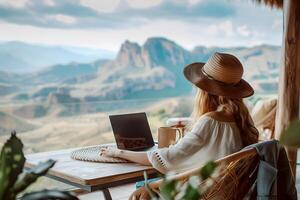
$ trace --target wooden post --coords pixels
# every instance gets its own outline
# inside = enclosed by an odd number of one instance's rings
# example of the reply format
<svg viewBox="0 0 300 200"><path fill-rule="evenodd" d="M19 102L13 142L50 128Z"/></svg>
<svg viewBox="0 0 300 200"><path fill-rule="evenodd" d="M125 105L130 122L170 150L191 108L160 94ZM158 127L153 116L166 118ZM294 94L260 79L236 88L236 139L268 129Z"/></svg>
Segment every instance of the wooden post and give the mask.
<svg viewBox="0 0 300 200"><path fill-rule="evenodd" d="M292 121L299 118L299 98L300 76L300 0L284 0L283 10L284 18L284 25L282 49L281 60L281 65L279 83L279 93L277 111L276 117L275 134L275 138L279 139L281 135L290 123ZM287 151L291 166L294 176L296 175L296 168L297 150L293 149L287 148Z"/></svg>

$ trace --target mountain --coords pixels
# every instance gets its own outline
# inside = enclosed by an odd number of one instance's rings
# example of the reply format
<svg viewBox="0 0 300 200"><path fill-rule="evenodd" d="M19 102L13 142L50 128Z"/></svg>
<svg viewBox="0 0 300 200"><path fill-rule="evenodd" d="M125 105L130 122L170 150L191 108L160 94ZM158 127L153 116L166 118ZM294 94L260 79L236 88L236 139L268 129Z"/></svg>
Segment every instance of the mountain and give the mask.
<svg viewBox="0 0 300 200"><path fill-rule="evenodd" d="M247 47L234 47L230 48L197 46L191 52L185 49L176 43L165 38L157 37L155 38L149 38L142 46L134 42L126 41L122 44L115 60L109 62L103 65L99 70L97 75L88 80L84 79L84 82L78 82L74 86L70 93L78 98L83 97L87 100L99 100L156 97L186 95L190 93L191 89L191 84L186 80L182 74L183 67L192 62L205 62L215 51L231 53L237 56L244 65L245 69L244 78L252 83L255 87L257 92L274 92L277 88L280 48L276 46L266 45L261 45L249 48Z"/></svg>
<svg viewBox="0 0 300 200"><path fill-rule="evenodd" d="M37 72L38 73L33 73L25 79L23 80L25 81L29 81L33 84L57 83L56 84L65 82L69 83L73 83L75 78L82 77L86 75L94 74L98 71L100 67L110 61L108 60L97 60L97 61L89 63L81 63L73 62L66 64L59 64L51 66Z"/></svg>
<svg viewBox="0 0 300 200"><path fill-rule="evenodd" d="M42 69L47 66L58 64L66 64L72 62L90 62L99 59L109 59L115 57L115 53L107 50L99 49L93 49L77 47L65 46L51 46L36 44L29 44L21 42L15 41L7 42L0 43L0 71L13 72L23 73L34 72Z"/></svg>
<svg viewBox="0 0 300 200"><path fill-rule="evenodd" d="M174 42L167 39L158 37L159 38L149 38L142 47L137 44L138 43L131 42L127 40L122 44L119 52L115 61L118 65L126 67L133 67L152 68L158 66L175 67L183 65L189 62L192 57L190 53L182 47Z"/></svg>
<svg viewBox="0 0 300 200"><path fill-rule="evenodd" d="M211 47L197 46L193 50L189 51L173 41L160 37L154 37L149 39L142 45L127 40L121 46L116 58L112 60L99 60L94 62L84 63L76 63L60 64L54 65L34 73L25 75L19 84L20 75L16 76L18 81L14 84L9 83L17 88L2 89L5 91L3 92L16 90L15 95L9 95L7 99L19 100L49 101L49 97L60 95L59 99L58 103L71 102L78 102L121 99L148 98L189 95L192 88L190 83L186 80L182 74L183 68L188 64L194 62L205 62L215 51L231 53L235 55L240 59L244 66L244 78L252 84L257 92L270 93L276 92L278 79L280 54L280 47L269 45L262 45L251 47ZM5 78L6 82L12 78ZM63 96L59 94L63 91ZM19 89L25 87L26 85L26 89Z"/></svg>
<svg viewBox="0 0 300 200"><path fill-rule="evenodd" d="M159 66L165 66L171 69L175 67L181 67L186 64L192 60L192 56L191 53L186 50L173 41L163 38L149 38L145 43L143 46L144 52L147 59L147 61L152 67Z"/></svg>
<svg viewBox="0 0 300 200"><path fill-rule="evenodd" d="M110 60L98 60L91 63L76 63L74 62L66 64L59 64L52 66L46 68L35 73L19 74L0 71L0 96L9 95L16 92L20 92L12 98L15 100L22 100L22 101L30 99L30 96L34 97L41 96L43 100L47 97L49 92L52 92L59 88L59 84L73 84L78 82L82 82L86 79L89 80L94 77L100 67ZM46 91L48 92L36 92L36 90ZM53 90L48 88L56 88ZM53 84L50 86L46 85ZM29 93L28 95L28 90L30 90ZM39 87L41 85L42 89Z"/></svg>
<svg viewBox="0 0 300 200"><path fill-rule="evenodd" d="M29 131L35 128L35 125L32 124L26 120L16 116L0 111L0 136L5 135L10 133L10 131L15 130L19 133L20 132L24 132Z"/></svg>
<svg viewBox="0 0 300 200"><path fill-rule="evenodd" d="M187 94L190 90L190 86L181 75L183 66L191 60L192 56L188 51L174 42L164 38L150 38L141 46L134 42L126 41L122 44L115 60L107 63L100 68L97 76L88 81L74 85L74 89L70 93L78 98L84 96L85 100L91 101L97 100L116 99L158 97L166 96L173 95L171 96L177 95L183 92Z"/></svg>
<svg viewBox="0 0 300 200"><path fill-rule="evenodd" d="M23 79L25 76L26 75L14 73L2 71L0 71L0 84L14 84L18 83L23 80Z"/></svg>
<svg viewBox="0 0 300 200"><path fill-rule="evenodd" d="M0 96L2 96L17 92L19 89L19 87L26 76L14 73L4 72L5 71L0 71Z"/></svg>

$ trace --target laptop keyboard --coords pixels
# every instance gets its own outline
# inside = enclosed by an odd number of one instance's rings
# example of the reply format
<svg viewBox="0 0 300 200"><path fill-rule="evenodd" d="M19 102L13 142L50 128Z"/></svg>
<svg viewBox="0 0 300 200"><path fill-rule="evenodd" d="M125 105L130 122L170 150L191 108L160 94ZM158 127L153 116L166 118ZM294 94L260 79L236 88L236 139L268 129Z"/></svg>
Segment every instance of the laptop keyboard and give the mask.
<svg viewBox="0 0 300 200"><path fill-rule="evenodd" d="M137 137L135 138L129 138L118 136L116 136L117 144L118 142L118 147L121 149L141 149L149 147L149 145L146 140L146 138Z"/></svg>

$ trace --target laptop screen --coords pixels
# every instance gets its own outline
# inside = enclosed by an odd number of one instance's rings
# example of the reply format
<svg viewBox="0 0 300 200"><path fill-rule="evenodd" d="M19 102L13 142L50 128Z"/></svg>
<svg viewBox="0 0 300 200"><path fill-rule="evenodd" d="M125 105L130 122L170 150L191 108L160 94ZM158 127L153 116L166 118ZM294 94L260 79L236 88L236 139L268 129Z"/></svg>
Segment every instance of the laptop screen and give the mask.
<svg viewBox="0 0 300 200"><path fill-rule="evenodd" d="M149 148L154 146L154 142L153 139L147 118L146 113L130 113L132 114L112 115L109 116L114 135L117 145L118 149L135 150L140 150Z"/></svg>

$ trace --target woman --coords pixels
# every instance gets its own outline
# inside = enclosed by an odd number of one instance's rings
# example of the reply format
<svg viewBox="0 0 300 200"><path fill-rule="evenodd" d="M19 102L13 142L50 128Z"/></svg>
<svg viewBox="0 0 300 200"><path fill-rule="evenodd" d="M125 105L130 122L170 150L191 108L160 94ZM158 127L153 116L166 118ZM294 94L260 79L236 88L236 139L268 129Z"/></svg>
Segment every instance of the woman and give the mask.
<svg viewBox="0 0 300 200"><path fill-rule="evenodd" d="M183 171L193 167L200 166L208 161L217 159L233 153L248 145L258 142L258 132L254 125L247 108L243 102L242 98L250 96L254 93L253 89L246 81L242 79L243 71L243 67L239 60L233 55L221 53L216 53L205 63L194 63L187 66L184 70L185 77L198 88L197 94L195 100L193 114L192 112L193 122L190 131L176 144L169 147L147 152L136 152L109 148L100 150L102 155L117 157L121 158L144 165L151 165L162 173L172 170L179 171Z"/></svg>

